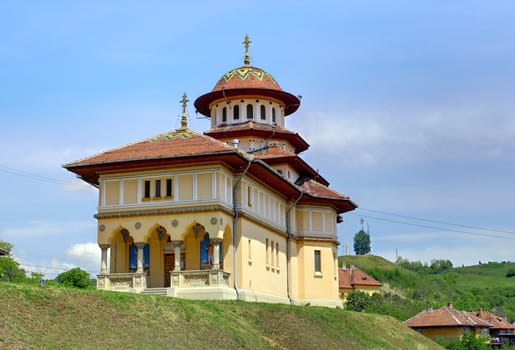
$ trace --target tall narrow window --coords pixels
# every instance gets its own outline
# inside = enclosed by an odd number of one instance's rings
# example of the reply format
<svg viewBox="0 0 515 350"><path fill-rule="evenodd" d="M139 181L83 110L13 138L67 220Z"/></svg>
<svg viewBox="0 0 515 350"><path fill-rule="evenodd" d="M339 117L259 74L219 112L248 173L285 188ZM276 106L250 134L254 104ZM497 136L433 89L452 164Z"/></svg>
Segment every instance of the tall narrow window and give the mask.
<svg viewBox="0 0 515 350"><path fill-rule="evenodd" d="M246 108L247 114L247 119L253 119L253 108L252 104L248 104Z"/></svg>
<svg viewBox="0 0 515 350"><path fill-rule="evenodd" d="M274 245L274 241L271 241L271 264L273 268L275 266L275 262Z"/></svg>
<svg viewBox="0 0 515 350"><path fill-rule="evenodd" d="M266 120L266 109L264 105L261 105L260 108L260 116L261 120Z"/></svg>
<svg viewBox="0 0 515 350"><path fill-rule="evenodd" d="M172 190L173 183L172 179L166 179L166 197L172 197L173 195L173 188Z"/></svg>
<svg viewBox="0 0 515 350"><path fill-rule="evenodd" d="M270 263L269 248L269 242L268 238L265 240L266 244L266 263L267 267L268 267Z"/></svg>
<svg viewBox="0 0 515 350"><path fill-rule="evenodd" d="M275 264L278 270L279 266L279 244L280 243L276 242L276 246L275 253L276 253Z"/></svg>
<svg viewBox="0 0 515 350"><path fill-rule="evenodd" d="M319 250L315 250L314 253L314 263L315 273L321 274L321 251Z"/></svg>
<svg viewBox="0 0 515 350"><path fill-rule="evenodd" d="M144 183L144 198L150 198L150 181L146 180Z"/></svg>
<svg viewBox="0 0 515 350"><path fill-rule="evenodd" d="M252 250L251 239L248 239L248 260L251 261L252 259Z"/></svg>
<svg viewBox="0 0 515 350"><path fill-rule="evenodd" d="M248 207L252 207L252 187L250 186L247 187Z"/></svg>
<svg viewBox="0 0 515 350"><path fill-rule="evenodd" d="M272 108L272 122L275 123L276 121L276 112L275 108Z"/></svg>
<svg viewBox="0 0 515 350"><path fill-rule="evenodd" d="M222 111L222 122L226 122L227 120L227 109L225 106Z"/></svg>
<svg viewBox="0 0 515 350"><path fill-rule="evenodd" d="M234 120L239 120L239 107L237 104L235 107L234 105L233 112L233 116Z"/></svg>
<svg viewBox="0 0 515 350"><path fill-rule="evenodd" d="M156 180L155 183L155 197L161 197L161 180Z"/></svg>

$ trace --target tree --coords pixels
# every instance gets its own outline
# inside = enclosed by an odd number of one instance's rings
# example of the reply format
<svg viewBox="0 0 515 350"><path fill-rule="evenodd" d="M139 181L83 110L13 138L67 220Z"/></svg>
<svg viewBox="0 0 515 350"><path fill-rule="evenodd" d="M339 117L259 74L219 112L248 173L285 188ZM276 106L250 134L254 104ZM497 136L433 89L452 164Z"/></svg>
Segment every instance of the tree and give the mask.
<svg viewBox="0 0 515 350"><path fill-rule="evenodd" d="M370 237L362 228L354 237L354 250L357 256L358 255L364 255L370 252L371 251L370 242Z"/></svg>
<svg viewBox="0 0 515 350"><path fill-rule="evenodd" d="M91 282L89 273L77 267L62 273L57 276L55 280L57 283L62 284L66 286L81 288L86 288L91 285Z"/></svg>
<svg viewBox="0 0 515 350"><path fill-rule="evenodd" d="M346 310L362 312L366 311L367 307L369 306L371 302L370 297L367 293L360 291L352 291L348 296L346 300L345 305Z"/></svg>
<svg viewBox="0 0 515 350"><path fill-rule="evenodd" d="M21 280L25 278L25 270L21 268L19 263L10 255L13 245L7 242L0 241L0 247L4 249L8 254L8 255L0 258L0 280L17 281Z"/></svg>

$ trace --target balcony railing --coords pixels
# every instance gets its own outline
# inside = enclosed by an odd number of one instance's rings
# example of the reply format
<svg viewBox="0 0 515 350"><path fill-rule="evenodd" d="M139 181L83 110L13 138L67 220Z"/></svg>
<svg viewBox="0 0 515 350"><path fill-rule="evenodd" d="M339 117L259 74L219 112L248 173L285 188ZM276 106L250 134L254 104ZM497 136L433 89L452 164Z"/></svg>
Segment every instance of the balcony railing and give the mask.
<svg viewBox="0 0 515 350"><path fill-rule="evenodd" d="M103 274L97 275L97 289L102 289L118 291L128 291L132 290L137 291L141 291L145 289L147 285L147 279L148 277L146 272L142 273L123 273Z"/></svg>
<svg viewBox="0 0 515 350"><path fill-rule="evenodd" d="M225 272L219 269L217 270L196 270L174 271L170 272L171 276L171 287L178 288L185 288L183 287L192 288L197 287L220 286L229 287L229 281L230 273Z"/></svg>

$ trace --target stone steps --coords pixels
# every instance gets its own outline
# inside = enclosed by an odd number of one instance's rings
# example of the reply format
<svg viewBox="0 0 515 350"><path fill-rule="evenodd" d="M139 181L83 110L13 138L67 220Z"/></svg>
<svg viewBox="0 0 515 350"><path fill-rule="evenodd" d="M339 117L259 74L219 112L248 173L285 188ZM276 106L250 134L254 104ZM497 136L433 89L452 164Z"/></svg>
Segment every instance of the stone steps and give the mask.
<svg viewBox="0 0 515 350"><path fill-rule="evenodd" d="M142 293L142 294L153 295L160 295L167 296L167 288L146 288Z"/></svg>

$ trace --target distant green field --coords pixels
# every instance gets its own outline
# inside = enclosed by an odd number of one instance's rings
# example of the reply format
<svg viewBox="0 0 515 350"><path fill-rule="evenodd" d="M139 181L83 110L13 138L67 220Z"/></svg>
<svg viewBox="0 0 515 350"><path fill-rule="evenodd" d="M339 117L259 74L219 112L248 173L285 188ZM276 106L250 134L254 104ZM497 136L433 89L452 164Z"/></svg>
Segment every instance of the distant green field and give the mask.
<svg viewBox="0 0 515 350"><path fill-rule="evenodd" d="M151 296L90 290L83 291L51 286L41 287L29 285L0 282L0 348L5 349L344 349L429 349L442 349L438 345L387 316L350 312L337 309L228 301L190 301L159 296Z"/></svg>
<svg viewBox="0 0 515 350"><path fill-rule="evenodd" d="M439 307L451 302L456 308L468 310L481 308L499 313L504 313L511 321L515 320L515 277L506 277L508 270L515 270L515 263L489 263L473 266L453 268L448 271L440 273L434 273L414 271L402 268L387 260L377 256L369 255L365 256L344 256L339 258L340 265L344 262L347 266L352 265L356 266L373 276L384 284L383 293L383 300L375 300L368 311L391 315L400 320L404 320L423 310L428 306Z"/></svg>

